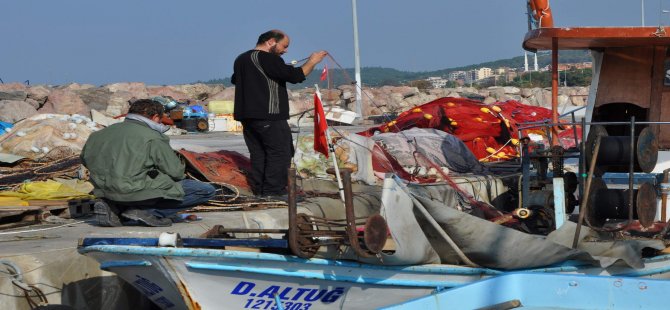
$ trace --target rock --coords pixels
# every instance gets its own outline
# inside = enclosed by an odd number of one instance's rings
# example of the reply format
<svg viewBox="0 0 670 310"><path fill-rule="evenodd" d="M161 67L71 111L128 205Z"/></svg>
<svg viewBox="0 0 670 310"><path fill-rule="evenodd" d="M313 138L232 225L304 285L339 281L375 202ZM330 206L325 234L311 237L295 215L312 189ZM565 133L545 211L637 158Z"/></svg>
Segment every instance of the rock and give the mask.
<svg viewBox="0 0 670 310"><path fill-rule="evenodd" d="M0 92L19 91L26 91L28 87L24 84L20 83L9 83L5 84L0 84Z"/></svg>
<svg viewBox="0 0 670 310"><path fill-rule="evenodd" d="M503 87L505 94L517 95L520 94L521 90L519 88L510 86L507 86Z"/></svg>
<svg viewBox="0 0 670 310"><path fill-rule="evenodd" d="M348 100L352 98L353 98L353 93L350 91L342 91L341 99L342 98L344 100Z"/></svg>
<svg viewBox="0 0 670 310"><path fill-rule="evenodd" d="M576 95L584 96L588 96L589 94L589 87L579 87L577 90Z"/></svg>
<svg viewBox="0 0 670 310"><path fill-rule="evenodd" d="M564 95L559 95L557 99L558 99L558 104L559 106L563 106L569 104L570 102L570 97L567 95L566 95L562 94Z"/></svg>
<svg viewBox="0 0 670 310"><path fill-rule="evenodd" d="M197 83L195 84L191 84L177 85L173 86L174 90L185 94L190 99L202 101L207 100L211 100L212 95L222 92L226 88L221 84L211 84Z"/></svg>
<svg viewBox="0 0 670 310"><path fill-rule="evenodd" d="M46 102L39 111L42 113L71 114L78 114L86 116L90 116L90 109L75 92L65 89L54 89L49 95Z"/></svg>
<svg viewBox="0 0 670 310"><path fill-rule="evenodd" d="M51 91L51 89L43 85L37 85L31 87L27 89L28 97L29 98L33 99L41 104L45 103Z"/></svg>
<svg viewBox="0 0 670 310"><path fill-rule="evenodd" d="M572 96L571 98L570 96L571 103L572 105L577 106L582 106L586 105L586 97L582 96Z"/></svg>
<svg viewBox="0 0 670 310"><path fill-rule="evenodd" d="M497 102L497 100L495 98L491 97L486 97L483 102L483 103L488 105Z"/></svg>
<svg viewBox="0 0 670 310"><path fill-rule="evenodd" d="M403 107L405 107L401 110L405 110L434 100L438 98L434 95L430 95L421 93L421 94L408 98L406 98L403 102Z"/></svg>
<svg viewBox="0 0 670 310"><path fill-rule="evenodd" d="M147 88L145 84L141 82L126 82L122 83L116 83L104 85L102 88L104 88L114 93L115 92L125 91L134 94L140 94L144 93L144 96L135 96L138 98L146 98Z"/></svg>
<svg viewBox="0 0 670 310"><path fill-rule="evenodd" d="M21 90L12 90L8 91L0 91L0 100L11 100L22 101L26 99L27 98L27 94L25 91Z"/></svg>
<svg viewBox="0 0 670 310"><path fill-rule="evenodd" d="M74 92L77 93L86 105L88 105L90 109L93 109L99 111L104 111L106 110L111 97L112 97L113 93L107 89L103 88L94 88L90 89L85 89Z"/></svg>
<svg viewBox="0 0 670 310"><path fill-rule="evenodd" d="M504 100L505 94L505 89L501 87L497 87L495 88L489 88L489 96L490 96L499 100Z"/></svg>
<svg viewBox="0 0 670 310"><path fill-rule="evenodd" d="M186 94L177 90L170 86L159 86L157 87L150 87L146 89L148 93L147 97L160 96L168 96L178 101L185 101L191 99ZM143 98L141 97L133 96L137 98Z"/></svg>
<svg viewBox="0 0 670 310"><path fill-rule="evenodd" d="M131 99L139 99L135 97L134 98L133 94L127 91L117 91L119 92L112 93L109 98L108 103L105 110L105 114L114 117L125 114L128 112L129 107L129 103Z"/></svg>
<svg viewBox="0 0 670 310"><path fill-rule="evenodd" d="M24 101L14 100L0 100L0 121L11 123L15 123L21 120L32 116L39 113L37 111L31 104Z"/></svg>
<svg viewBox="0 0 670 310"><path fill-rule="evenodd" d="M44 103L45 102L39 102L31 98L27 98L24 102L28 103L36 109L40 109Z"/></svg>
<svg viewBox="0 0 670 310"><path fill-rule="evenodd" d="M521 97L526 98L531 97L533 94L532 89L528 88L524 88L520 90Z"/></svg>
<svg viewBox="0 0 670 310"><path fill-rule="evenodd" d="M322 89L321 92L322 99L325 100L330 101L339 100L340 97L342 93L342 91L338 89Z"/></svg>
<svg viewBox="0 0 670 310"><path fill-rule="evenodd" d="M460 98L461 98L460 94L456 92L450 92L447 96L447 97Z"/></svg>
<svg viewBox="0 0 670 310"><path fill-rule="evenodd" d="M230 101L234 100L235 88L233 87L229 87L231 88L226 88L221 91L217 93L212 95L209 99L210 100L230 100Z"/></svg>
<svg viewBox="0 0 670 310"><path fill-rule="evenodd" d="M94 88L97 86L90 84L85 84L71 83L63 86L58 87L57 89L61 89L73 91L76 91Z"/></svg>
<svg viewBox="0 0 670 310"><path fill-rule="evenodd" d="M430 89L429 91L428 89L428 94L433 95L439 98L445 97L448 96L449 92L447 89Z"/></svg>

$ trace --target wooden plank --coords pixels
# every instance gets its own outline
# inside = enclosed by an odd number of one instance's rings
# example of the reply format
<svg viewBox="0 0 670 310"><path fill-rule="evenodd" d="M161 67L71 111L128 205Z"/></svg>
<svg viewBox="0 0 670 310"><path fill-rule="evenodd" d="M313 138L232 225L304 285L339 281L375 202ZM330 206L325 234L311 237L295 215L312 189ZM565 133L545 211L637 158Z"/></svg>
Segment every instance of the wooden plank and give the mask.
<svg viewBox="0 0 670 310"><path fill-rule="evenodd" d="M0 206L0 212L5 211L24 211L37 210L41 210L42 208L43 207L35 206Z"/></svg>
<svg viewBox="0 0 670 310"><path fill-rule="evenodd" d="M68 204L68 200L64 199L60 199L62 200L30 200L26 201L28 202L30 206L67 206Z"/></svg>

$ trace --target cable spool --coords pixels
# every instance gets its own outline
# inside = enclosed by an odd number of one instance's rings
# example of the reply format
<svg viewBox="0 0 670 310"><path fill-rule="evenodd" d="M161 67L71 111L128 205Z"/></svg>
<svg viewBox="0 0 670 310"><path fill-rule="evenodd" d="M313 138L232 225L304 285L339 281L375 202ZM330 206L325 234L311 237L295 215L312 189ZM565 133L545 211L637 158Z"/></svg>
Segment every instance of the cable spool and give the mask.
<svg viewBox="0 0 670 310"><path fill-rule="evenodd" d="M608 189L604 181L598 178L593 178L589 195L587 202L588 208L586 216L590 224L598 227L602 227L608 219L628 219L629 209L629 198L628 189ZM638 219L644 227L648 227L652 225L655 219L657 194L654 185L648 181L640 185L638 189L633 190L633 201L634 211L633 218Z"/></svg>
<svg viewBox="0 0 670 310"><path fill-rule="evenodd" d="M635 151L635 171L649 173L655 168L658 155L658 140L650 127L646 127L640 132L639 136L634 137L635 141L635 150L630 149L630 136L609 136L605 127L598 125L592 125L586 141L586 153L587 165L591 160L593 151L598 135L602 138L594 174L599 177L606 172L627 172L629 169L631 151Z"/></svg>

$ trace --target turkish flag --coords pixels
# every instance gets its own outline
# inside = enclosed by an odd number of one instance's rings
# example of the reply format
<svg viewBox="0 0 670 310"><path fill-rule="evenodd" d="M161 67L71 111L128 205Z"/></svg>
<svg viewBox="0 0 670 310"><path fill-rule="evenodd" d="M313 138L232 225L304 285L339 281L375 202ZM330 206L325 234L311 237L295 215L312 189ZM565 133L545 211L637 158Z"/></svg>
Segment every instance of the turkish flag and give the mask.
<svg viewBox="0 0 670 310"><path fill-rule="evenodd" d="M329 157L328 150L328 144L326 135L327 125L325 115L321 101L316 92L314 95L314 105L315 109L314 122L314 150L323 154L328 158Z"/></svg>
<svg viewBox="0 0 670 310"><path fill-rule="evenodd" d="M325 81L327 79L328 73L328 69L327 65L325 65L322 71L320 78L321 81Z"/></svg>

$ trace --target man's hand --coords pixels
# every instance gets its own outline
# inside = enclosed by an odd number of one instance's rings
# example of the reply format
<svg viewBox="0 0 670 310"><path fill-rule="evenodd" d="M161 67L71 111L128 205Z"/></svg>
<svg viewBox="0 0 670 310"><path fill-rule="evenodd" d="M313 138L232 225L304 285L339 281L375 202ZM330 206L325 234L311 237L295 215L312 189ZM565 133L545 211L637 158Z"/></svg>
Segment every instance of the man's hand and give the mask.
<svg viewBox="0 0 670 310"><path fill-rule="evenodd" d="M309 75L317 64L321 62L325 57L328 53L325 51L319 51L311 54L309 58L305 64L301 67L305 76Z"/></svg>

